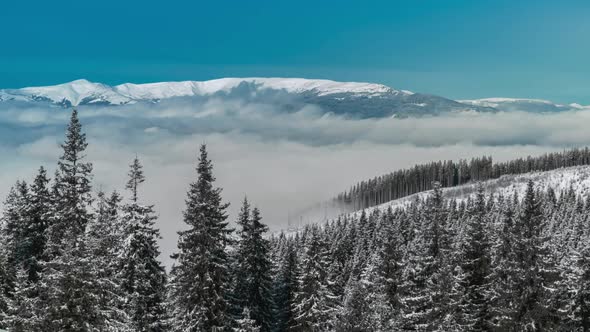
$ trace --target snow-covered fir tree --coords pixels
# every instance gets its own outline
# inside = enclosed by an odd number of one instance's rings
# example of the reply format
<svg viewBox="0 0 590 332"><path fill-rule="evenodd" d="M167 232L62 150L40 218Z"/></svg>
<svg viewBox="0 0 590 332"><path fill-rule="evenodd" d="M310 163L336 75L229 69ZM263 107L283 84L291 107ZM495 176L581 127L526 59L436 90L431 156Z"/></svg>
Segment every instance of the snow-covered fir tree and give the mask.
<svg viewBox="0 0 590 332"><path fill-rule="evenodd" d="M123 233L120 204L123 198L115 191L108 197L102 192L98 193L98 205L95 218L88 224L88 244L97 269L97 282L99 283L98 306L100 313L104 318L104 323L107 328L114 331L133 331L130 317L126 311L125 305L128 299L128 295L123 288L123 281L120 269L122 265L121 258L123 251Z"/></svg>
<svg viewBox="0 0 590 332"><path fill-rule="evenodd" d="M332 293L329 286L329 281L327 277L328 257L327 245L322 238L318 227L313 227L305 242L305 252L301 260L301 268L298 282L297 291L293 305L295 326L291 330L298 331L326 331L334 328L335 318L337 307L336 297Z"/></svg>
<svg viewBox="0 0 590 332"><path fill-rule="evenodd" d="M160 253L158 243L160 236L159 230L155 226L156 216L152 205L143 205L138 202L138 188L145 180L140 162L136 157L130 167L129 180L126 187L131 192L131 200L122 206L122 219L124 239L121 254L121 262L119 276L122 283L122 290L127 294L126 307L127 315L131 318L134 331L157 332L166 330L167 319L165 306L167 274L158 257Z"/></svg>
<svg viewBox="0 0 590 332"><path fill-rule="evenodd" d="M241 228L239 232L238 249L237 255L238 263L236 274L237 280L236 288L234 292L234 296L238 301L240 308L248 308L250 315L262 332L270 331L273 325L273 319L272 314L273 309L272 284L271 274L272 270L272 263L270 259L270 241L263 236L268 231L268 227L262 223L262 219L258 208L254 208L250 213L248 200L244 199L243 205L238 219L238 223Z"/></svg>
<svg viewBox="0 0 590 332"><path fill-rule="evenodd" d="M221 189L214 187L213 165L208 156L206 145L201 145L197 169L197 180L191 184L187 196L184 214L184 221L189 229L179 232L178 251L173 257L176 261L171 271L170 293L171 323L173 331L220 331L229 329L233 325L229 315L228 294L229 261L226 247L230 241L229 236L231 231L228 227L226 210L229 205L222 202Z"/></svg>
<svg viewBox="0 0 590 332"><path fill-rule="evenodd" d="M490 270L491 266L490 257L490 244L488 236L488 231L491 224L487 216L486 201L483 186L479 183L473 204L468 212L469 215L466 227L466 238L463 246L461 255L462 261L461 267L463 275L462 277L465 289L465 293L461 300L461 311L462 315L460 318L462 324L466 330L475 331L485 331L489 330L488 324L490 315L489 308L489 303L487 296L490 291Z"/></svg>
<svg viewBox="0 0 590 332"><path fill-rule="evenodd" d="M249 311L248 307L244 307L241 316L236 322L238 327L233 329L234 332L259 332L260 328L257 324L255 320L251 318L250 313L250 309Z"/></svg>
<svg viewBox="0 0 590 332"><path fill-rule="evenodd" d="M294 318L294 303L297 290L299 275L297 253L295 245L292 241L287 241L283 233L281 239L284 245L284 249L277 265L278 266L274 281L274 289L273 296L275 308L274 318L275 326L275 330L280 331L285 331L296 325Z"/></svg>
<svg viewBox="0 0 590 332"><path fill-rule="evenodd" d="M78 113L74 109L66 133L66 140L62 145L63 153L59 160L52 195L52 204L47 237L48 241L44 254L42 269L39 302L40 306L39 310L43 313L42 326L48 330L98 330L104 327L104 318L100 313L97 299L100 287L96 269L86 236L86 226L94 217L91 211L92 197L91 192L92 164L85 161L85 151L87 147L86 137L82 130L82 126L78 118Z"/></svg>

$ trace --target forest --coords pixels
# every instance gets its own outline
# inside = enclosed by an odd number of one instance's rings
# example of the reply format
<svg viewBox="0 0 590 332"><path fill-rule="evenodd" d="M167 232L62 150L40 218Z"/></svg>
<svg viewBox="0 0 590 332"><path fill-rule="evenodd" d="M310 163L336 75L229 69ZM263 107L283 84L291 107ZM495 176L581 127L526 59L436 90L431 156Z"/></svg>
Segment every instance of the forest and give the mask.
<svg viewBox="0 0 590 332"><path fill-rule="evenodd" d="M378 205L400 198L431 189L433 182L437 182L443 187L449 187L458 186L466 183L496 179L504 175L526 173L536 171L548 171L566 167L586 165L590 165L590 149L586 147L550 153L535 157L530 156L504 162L494 163L491 156L485 156L469 160L450 161L440 161L417 165L411 168L399 170L358 183L351 187L348 191L339 194L330 202L345 211L354 211Z"/></svg>
<svg viewBox="0 0 590 332"><path fill-rule="evenodd" d="M443 174L450 182L430 182L407 190L433 189L427 198L415 200L409 207L348 214L324 224L308 225L293 233L270 234L260 211L244 198L238 217L230 224L221 188L215 186L214 170L205 145L201 145L195 167L195 180L187 186L186 204L183 214L185 229L179 232L173 267L166 269L160 261L156 207L142 200L141 185L148 179L138 158L131 160L124 194L117 192L92 194L92 163L86 159L87 140L77 113L73 110L53 179L42 166L31 183L17 180L5 201L0 232L0 327L13 331L457 331L585 331L590 329L590 258L589 199L574 191L542 191L529 181L526 193L507 196L486 194L481 185L473 198L446 200L441 187L496 177L501 174L550 169L589 160L588 150L577 150L494 165L486 158L468 164L436 163L393 174L431 174L433 181Z"/></svg>

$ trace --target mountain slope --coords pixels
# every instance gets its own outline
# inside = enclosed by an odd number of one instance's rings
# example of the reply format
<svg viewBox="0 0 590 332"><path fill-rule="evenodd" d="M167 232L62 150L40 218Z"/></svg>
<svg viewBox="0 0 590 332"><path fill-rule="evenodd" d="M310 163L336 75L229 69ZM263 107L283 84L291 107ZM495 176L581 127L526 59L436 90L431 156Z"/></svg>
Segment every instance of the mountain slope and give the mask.
<svg viewBox="0 0 590 332"><path fill-rule="evenodd" d="M99 102L104 102L114 105L140 101L153 101L177 97L206 96L221 93L228 93L243 84L251 84L259 90L276 90L296 94L311 93L317 96L326 96L336 94L350 94L358 96L369 97L388 95L409 95L413 93L406 91L399 91L380 84L349 82L338 82L327 80L312 80L296 78L223 78L207 81L162 82L158 83L137 84L127 83L115 86L109 86L104 84L91 82L83 79L53 86L37 87L30 87L19 89L5 89L0 91L3 100L17 99L34 101L47 100L56 103L68 102L75 106L82 104L89 104Z"/></svg>
<svg viewBox="0 0 590 332"><path fill-rule="evenodd" d="M555 170L540 172L534 172L512 175L504 175L499 178L480 182L473 182L454 187L442 188L445 198L460 201L475 197L478 183L483 185L486 195L502 195L506 198L510 198L516 193L521 199L525 192L528 181L532 180L538 189L545 192L549 188L555 189L557 195L570 189L583 196L590 194L590 166L576 166L561 168ZM375 210L385 211L390 207L394 209L407 207L416 200L422 200L432 193L431 189L397 199L375 206L351 212L326 205L307 210L289 222L292 231L297 231L299 227L309 224L326 222L334 219L343 214L358 218L363 210L368 214Z"/></svg>
<svg viewBox="0 0 590 332"><path fill-rule="evenodd" d="M470 105L484 107L491 107L503 111L520 111L540 113L545 113L589 109L590 107L573 103L571 104L557 104L550 101L538 99L507 98L483 98L485 99L467 100L460 100L459 102Z"/></svg>
<svg viewBox="0 0 590 332"><path fill-rule="evenodd" d="M137 84L128 83L113 86L81 80L53 86L0 90L0 101L7 102L35 103L39 102L67 107L101 105L113 106L140 103L155 103L177 98L238 98L256 102L276 104L287 109L295 109L304 104L318 105L327 113L341 114L357 118L396 117L435 115L452 112L474 111L483 112L496 112L492 107L465 104L442 97L394 89L380 84L353 82L339 82L328 80L293 78L224 78L206 81L163 82L159 83Z"/></svg>
<svg viewBox="0 0 590 332"><path fill-rule="evenodd" d="M128 83L112 86L100 83L94 83L83 79L52 86L0 90L0 102L43 103L68 107L85 105L116 106L140 103L155 103L178 98L190 99L215 98L239 98L257 102L275 104L286 109L295 109L303 104L312 104L320 106L325 112L360 118L405 117L426 116L460 112L478 112L519 111L543 113L590 109L590 107L573 104L557 104L546 100L507 98L491 98L471 100L453 100L438 96L395 89L381 84L357 82L339 82L321 79L283 78L254 78L225 78L203 81L164 82L141 84Z"/></svg>
<svg viewBox="0 0 590 332"><path fill-rule="evenodd" d="M507 198L511 197L516 193L521 199L526 191L527 183L532 180L537 188L542 191L547 191L549 187L556 191L556 195L571 189L577 194L584 196L590 193L590 166L575 166L550 171L540 172L533 172L515 175L505 175L500 178L481 182L484 188L486 195L492 194L496 196L501 195ZM447 199L464 200L475 197L478 183L471 183L455 187L443 188L444 197ZM412 202L418 199L426 198L433 190L429 190L388 202L372 208L364 209L368 212L375 209L386 210L390 207L395 208L408 206ZM359 210L351 214L360 214Z"/></svg>

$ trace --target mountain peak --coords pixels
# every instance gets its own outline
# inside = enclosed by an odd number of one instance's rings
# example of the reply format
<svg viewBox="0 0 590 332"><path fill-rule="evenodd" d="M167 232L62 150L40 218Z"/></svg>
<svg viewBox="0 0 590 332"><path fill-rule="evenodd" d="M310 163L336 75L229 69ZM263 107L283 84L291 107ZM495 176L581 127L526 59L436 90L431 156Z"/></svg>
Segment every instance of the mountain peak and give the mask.
<svg viewBox="0 0 590 332"><path fill-rule="evenodd" d="M409 91L396 90L381 84L358 82L340 82L322 79L286 78L270 78L251 77L247 78L223 78L206 81L192 81L164 82L140 84L126 83L115 86L110 86L100 83L95 83L85 79L79 79L69 82L52 86L30 87L0 91L3 96L2 100L47 100L54 103L74 105L99 103L104 104L117 105L131 103L143 100L157 100L176 97L199 96L206 96L221 92L227 93L243 84L250 84L259 89L280 90L296 94L310 93L319 96L323 96L339 94L349 94L370 97L385 95L412 95Z"/></svg>

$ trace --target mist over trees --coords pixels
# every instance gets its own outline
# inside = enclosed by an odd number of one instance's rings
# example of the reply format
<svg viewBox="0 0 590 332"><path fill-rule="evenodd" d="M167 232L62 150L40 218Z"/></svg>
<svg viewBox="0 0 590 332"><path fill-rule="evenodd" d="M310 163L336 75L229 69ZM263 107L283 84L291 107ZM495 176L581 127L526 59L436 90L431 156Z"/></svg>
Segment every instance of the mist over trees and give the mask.
<svg viewBox="0 0 590 332"><path fill-rule="evenodd" d="M496 179L504 175L526 173L536 171L548 171L560 168L573 166L590 165L590 149L586 147L545 154L537 157L530 156L504 162L494 163L491 156L485 156L468 160L450 161L440 161L417 165L411 168L400 170L355 184L347 191L339 194L334 198L332 203L347 210L354 211L378 205L413 194L432 189L432 182L437 182L443 187L451 187L461 185L466 183Z"/></svg>
<svg viewBox="0 0 590 332"><path fill-rule="evenodd" d="M357 211L320 225L308 225L295 232L269 235L262 212L245 197L236 220L231 227L221 189L215 185L214 167L204 144L199 149L193 182L178 190L187 190L183 219L186 227L180 232L173 265L168 272L159 260L157 208L143 201L142 184L149 180L138 157L130 159L124 191L107 193L93 191L92 163L86 158L87 141L77 114L73 111L53 178L41 167L31 183L17 180L5 201L0 230L0 328L16 331L434 331L585 331L590 329L590 200L572 189L556 192L552 188L542 192L530 181L524 195L486 195L481 185L473 197L457 200L445 199L442 187L530 171L589 164L590 154L585 148L493 165L491 158L474 159L471 163L434 163L399 172L381 181L401 190L389 192L396 195L433 188L425 199L418 199L405 208ZM394 196L370 196L369 184L339 198L347 201L357 196L362 207Z"/></svg>

